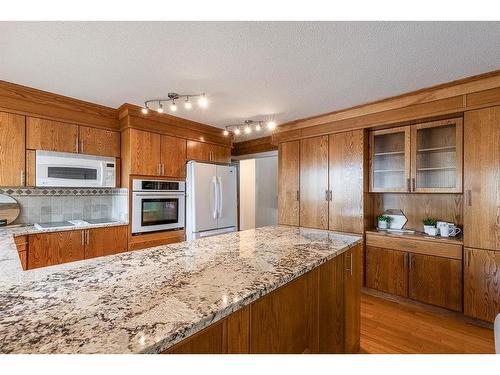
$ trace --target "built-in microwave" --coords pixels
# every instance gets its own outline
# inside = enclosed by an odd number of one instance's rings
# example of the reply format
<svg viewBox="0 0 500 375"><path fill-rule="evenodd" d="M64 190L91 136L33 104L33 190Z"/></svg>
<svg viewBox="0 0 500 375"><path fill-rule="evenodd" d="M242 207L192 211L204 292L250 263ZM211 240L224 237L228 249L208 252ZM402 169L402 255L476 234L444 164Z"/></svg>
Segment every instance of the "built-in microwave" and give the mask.
<svg viewBox="0 0 500 375"><path fill-rule="evenodd" d="M148 232L171 230L184 228L185 224L185 182L181 181L149 180L142 180L134 179L132 185L132 234L136 234Z"/></svg>
<svg viewBox="0 0 500 375"><path fill-rule="evenodd" d="M114 157L108 157L89 155L46 151L36 150L36 187L116 187L116 180L115 176L116 162Z"/></svg>

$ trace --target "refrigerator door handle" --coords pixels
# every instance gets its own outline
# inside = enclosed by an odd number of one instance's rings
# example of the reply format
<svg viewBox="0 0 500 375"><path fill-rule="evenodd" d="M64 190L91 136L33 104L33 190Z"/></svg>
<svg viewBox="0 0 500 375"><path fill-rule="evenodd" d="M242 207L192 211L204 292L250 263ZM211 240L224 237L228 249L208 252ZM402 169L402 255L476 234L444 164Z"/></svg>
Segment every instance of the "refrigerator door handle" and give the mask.
<svg viewBox="0 0 500 375"><path fill-rule="evenodd" d="M216 219L217 219L218 209L218 201L217 184L217 180L216 176L213 176L212 178L212 182L214 198L214 203L213 218Z"/></svg>
<svg viewBox="0 0 500 375"><path fill-rule="evenodd" d="M218 216L219 218L222 217L222 200L223 196L222 187L222 181L221 177L218 177L218 191L219 195L218 200Z"/></svg>

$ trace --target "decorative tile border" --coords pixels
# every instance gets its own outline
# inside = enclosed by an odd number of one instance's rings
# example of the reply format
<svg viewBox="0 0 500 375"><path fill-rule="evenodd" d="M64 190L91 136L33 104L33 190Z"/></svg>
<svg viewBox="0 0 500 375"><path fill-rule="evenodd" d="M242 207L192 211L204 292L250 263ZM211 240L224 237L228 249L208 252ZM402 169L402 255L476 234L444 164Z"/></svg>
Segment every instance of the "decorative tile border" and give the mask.
<svg viewBox="0 0 500 375"><path fill-rule="evenodd" d="M124 188L53 188L31 188L5 187L0 189L0 194L6 194L12 196L90 196L113 195L128 195L128 189Z"/></svg>

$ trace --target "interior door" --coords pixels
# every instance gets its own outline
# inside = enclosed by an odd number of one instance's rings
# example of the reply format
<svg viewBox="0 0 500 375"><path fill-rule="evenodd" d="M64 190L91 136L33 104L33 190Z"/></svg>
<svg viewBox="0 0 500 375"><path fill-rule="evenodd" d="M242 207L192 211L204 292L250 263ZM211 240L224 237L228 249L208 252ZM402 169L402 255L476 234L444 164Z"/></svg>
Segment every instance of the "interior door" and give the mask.
<svg viewBox="0 0 500 375"><path fill-rule="evenodd" d="M236 168L232 166L225 166L217 165L218 191L219 195L217 201L219 205L218 210L218 228L232 227L237 225L237 193L236 172Z"/></svg>
<svg viewBox="0 0 500 375"><path fill-rule="evenodd" d="M216 229L218 228L217 221L216 199L217 187L217 166L213 164L193 163L192 166L192 191L190 192L193 206L194 232L206 231Z"/></svg>

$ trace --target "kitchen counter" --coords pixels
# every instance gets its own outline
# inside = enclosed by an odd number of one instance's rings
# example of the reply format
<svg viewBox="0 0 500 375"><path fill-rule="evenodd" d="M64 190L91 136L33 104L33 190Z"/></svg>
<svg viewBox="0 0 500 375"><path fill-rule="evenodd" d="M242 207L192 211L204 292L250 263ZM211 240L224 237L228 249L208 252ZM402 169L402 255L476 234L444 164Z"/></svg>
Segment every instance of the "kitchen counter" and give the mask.
<svg viewBox="0 0 500 375"><path fill-rule="evenodd" d="M158 353L313 269L361 242L361 237L319 230L281 226L275 226L233 233L104 257L27 271L22 270L12 235L25 234L22 228L0 229L0 353Z"/></svg>

